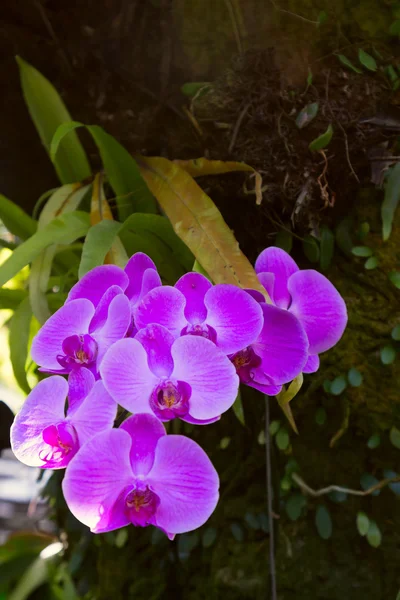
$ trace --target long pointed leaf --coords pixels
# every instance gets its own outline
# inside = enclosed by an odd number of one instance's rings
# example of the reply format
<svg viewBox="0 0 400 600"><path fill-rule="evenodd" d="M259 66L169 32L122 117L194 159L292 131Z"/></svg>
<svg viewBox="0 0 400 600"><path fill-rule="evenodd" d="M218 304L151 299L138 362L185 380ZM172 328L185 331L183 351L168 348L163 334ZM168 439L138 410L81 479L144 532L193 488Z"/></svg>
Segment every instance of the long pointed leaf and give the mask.
<svg viewBox="0 0 400 600"><path fill-rule="evenodd" d="M48 300L46 294L54 256L57 250L57 244L47 248L32 262L29 280L29 293L31 305L33 313L40 323L42 324L47 320L51 313L48 304ZM83 186L79 184L68 184L61 187L54 192L45 205L40 215L38 225L38 231L42 231L52 220L59 216L73 211L77 209L89 189L89 186Z"/></svg>
<svg viewBox="0 0 400 600"><path fill-rule="evenodd" d="M299 391L302 386L303 382L303 375L301 372L290 384L287 389L283 388L281 392L277 395L277 399L280 406L285 415L293 429L298 434L298 430L292 413L290 406L291 401Z"/></svg>
<svg viewBox="0 0 400 600"><path fill-rule="evenodd" d="M15 249L12 254L0 267L0 287L8 281L25 266L31 262L40 254L42 250L55 243L64 244L69 244L86 234L89 228L89 214L77 211L62 216L54 220L41 230L36 233L26 241Z"/></svg>
<svg viewBox="0 0 400 600"><path fill-rule="evenodd" d="M173 162L182 168L193 177L197 177L209 175L215 175L228 173L236 171L251 172L255 175L255 184L256 204L261 204L262 198L262 176L252 167L245 163L234 161L209 160L203 157L190 160L174 160Z"/></svg>
<svg viewBox="0 0 400 600"><path fill-rule="evenodd" d="M31 117L43 143L49 153L52 139L59 125L71 121L71 117L60 96L52 84L35 68L21 58L17 57L23 94ZM62 140L56 157L53 162L60 181L65 184L83 180L91 175L91 169L85 152L75 132L71 131Z"/></svg>
<svg viewBox="0 0 400 600"><path fill-rule="evenodd" d="M98 126L87 126L99 150L104 168L110 183L117 197L118 210L120 219L124 220L133 212L155 213L157 210L154 198L143 179L139 170L136 162L126 149L109 134Z"/></svg>
<svg viewBox="0 0 400 600"><path fill-rule="evenodd" d="M32 317L32 311L30 305L29 299L27 296L15 311L9 325L9 338L10 358L15 378L22 390L28 394L31 390L26 377L26 364L28 353L28 346L30 334L30 325Z"/></svg>
<svg viewBox="0 0 400 600"><path fill-rule="evenodd" d="M216 206L188 173L176 164L164 158L150 158L141 156L137 158L140 169L145 181L165 212L178 236L183 240L193 253L195 257L207 272L215 283L232 283L243 287L259 290L269 303L270 300L265 290L260 284L253 268L248 260L240 250L238 243Z"/></svg>
<svg viewBox="0 0 400 600"><path fill-rule="evenodd" d="M37 223L21 208L16 204L1 194L0 195L0 219L11 233L24 240L34 234L37 228Z"/></svg>
<svg viewBox="0 0 400 600"><path fill-rule="evenodd" d="M392 229L393 221L396 209L400 200L400 162L392 168L391 167L385 188L385 194L381 209L382 222L383 226L383 240L386 241L389 239Z"/></svg>

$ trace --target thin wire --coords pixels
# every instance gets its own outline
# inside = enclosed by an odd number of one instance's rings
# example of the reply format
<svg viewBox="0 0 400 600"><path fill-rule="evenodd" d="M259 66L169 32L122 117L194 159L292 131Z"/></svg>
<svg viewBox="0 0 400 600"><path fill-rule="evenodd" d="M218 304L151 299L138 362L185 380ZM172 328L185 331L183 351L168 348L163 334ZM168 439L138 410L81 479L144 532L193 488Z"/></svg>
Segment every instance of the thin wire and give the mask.
<svg viewBox="0 0 400 600"><path fill-rule="evenodd" d="M272 485L271 466L270 435L269 428L270 424L269 401L269 397L265 395L265 436L266 458L266 473L267 495L268 522L269 526L269 569L271 589L271 600L277 600L276 572L275 559L274 520L273 522L272 503Z"/></svg>

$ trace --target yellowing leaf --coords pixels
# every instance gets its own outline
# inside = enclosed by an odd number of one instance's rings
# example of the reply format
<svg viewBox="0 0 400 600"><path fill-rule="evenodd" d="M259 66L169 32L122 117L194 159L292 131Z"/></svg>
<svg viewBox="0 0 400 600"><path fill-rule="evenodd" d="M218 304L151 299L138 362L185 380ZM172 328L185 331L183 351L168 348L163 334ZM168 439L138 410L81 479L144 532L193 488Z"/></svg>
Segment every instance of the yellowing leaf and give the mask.
<svg viewBox="0 0 400 600"><path fill-rule="evenodd" d="M203 157L198 159L186 160L174 160L174 163L178 165L193 177L222 174L237 171L252 172L255 176L255 184L256 204L260 205L262 201L262 176L252 167L245 163L234 161L209 160Z"/></svg>
<svg viewBox="0 0 400 600"><path fill-rule="evenodd" d="M102 178L102 174L97 174L94 179L91 203L90 220L92 226L96 225L103 221L113 221L113 215L104 193ZM110 249L107 253L104 260L104 264L115 264L123 268L126 264L128 260L128 256L120 239L116 237ZM86 273L82 271L82 262L78 273L80 277ZM88 235L92 232L90 229Z"/></svg>
<svg viewBox="0 0 400 600"><path fill-rule="evenodd" d="M277 395L278 402L294 431L298 434L298 430L296 425L294 419L290 406L290 401L293 399L300 389L303 383L303 375L301 372L290 384L288 388L286 389L283 387L282 391Z"/></svg>
<svg viewBox="0 0 400 600"><path fill-rule="evenodd" d="M260 291L269 303L269 296L259 282L255 272L249 261L241 251L237 241L214 203L197 184L187 171L178 165L164 158L155 157L151 158L140 156L137 160L141 173L149 188L156 198L169 219L177 235L183 240L193 253L195 257L215 283L228 283Z"/></svg>

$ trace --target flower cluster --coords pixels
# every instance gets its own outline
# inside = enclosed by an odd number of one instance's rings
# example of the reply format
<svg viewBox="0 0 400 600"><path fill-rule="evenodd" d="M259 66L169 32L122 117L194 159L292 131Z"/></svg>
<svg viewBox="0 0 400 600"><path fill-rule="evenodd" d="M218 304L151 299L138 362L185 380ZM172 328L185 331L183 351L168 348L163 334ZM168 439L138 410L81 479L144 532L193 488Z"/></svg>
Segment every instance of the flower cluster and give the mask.
<svg viewBox="0 0 400 600"><path fill-rule="evenodd" d="M11 432L12 450L22 462L32 466L55 469L66 468L62 491L71 512L95 533L109 531L131 523L138 526L156 525L170 537L199 527L209 518L218 501L219 480L212 463L198 444L182 435L167 435L163 423L178 418L189 423L203 425L217 421L235 402L240 381L269 395L279 394L281 387L302 372L315 372L319 365L318 354L330 348L341 338L347 320L345 304L338 292L324 276L313 270L300 270L290 256L278 248L266 248L256 260L256 271L272 302L267 304L263 295L255 290L243 290L228 284L213 285L200 273L187 273L173 286L163 286L154 264L148 256L137 252L123 270L113 265L98 266L82 278L71 290L64 305L45 324L33 340L31 353L40 370L51 374L34 388L14 421ZM132 414L117 428L113 427L119 405Z"/></svg>

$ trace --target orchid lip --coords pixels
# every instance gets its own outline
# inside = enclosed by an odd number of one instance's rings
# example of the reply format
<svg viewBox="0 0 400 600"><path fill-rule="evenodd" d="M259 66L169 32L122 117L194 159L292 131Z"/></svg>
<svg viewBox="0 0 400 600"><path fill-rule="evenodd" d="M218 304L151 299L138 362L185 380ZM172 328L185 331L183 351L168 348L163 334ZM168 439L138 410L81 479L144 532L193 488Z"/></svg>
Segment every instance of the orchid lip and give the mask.
<svg viewBox="0 0 400 600"><path fill-rule="evenodd" d="M86 334L82 335L73 335L66 338L62 345L63 355L58 355L57 360L64 369L70 370L77 365L83 365L88 366L94 363L97 357L98 351L98 345L95 339L90 334Z"/></svg>
<svg viewBox="0 0 400 600"><path fill-rule="evenodd" d="M254 379L255 375L252 370L260 366L262 362L261 358L257 355L251 346L249 346L229 357L231 361L235 367L241 381L244 383L248 382Z"/></svg>
<svg viewBox="0 0 400 600"><path fill-rule="evenodd" d="M153 523L155 514L160 503L159 497L144 483L137 481L125 496L125 512L133 525L144 527Z"/></svg>
<svg viewBox="0 0 400 600"><path fill-rule="evenodd" d="M43 449L40 454L40 459L46 462L56 463L62 461L68 454L72 458L79 448L79 443L77 433L75 429L71 424L64 421L58 424L48 426L43 430L42 435L43 441L48 445L48 449Z"/></svg>
<svg viewBox="0 0 400 600"><path fill-rule="evenodd" d="M165 421L178 417L183 417L188 414L189 409L189 405L188 401L190 394L189 386L183 382L177 382L175 383L169 380L165 380L156 387L151 396L150 405L154 413L160 420Z"/></svg>
<svg viewBox="0 0 400 600"><path fill-rule="evenodd" d="M181 335L191 335L203 337L215 343L216 343L217 339L217 335L215 330L210 326L204 323L200 324L189 324L182 330Z"/></svg>

